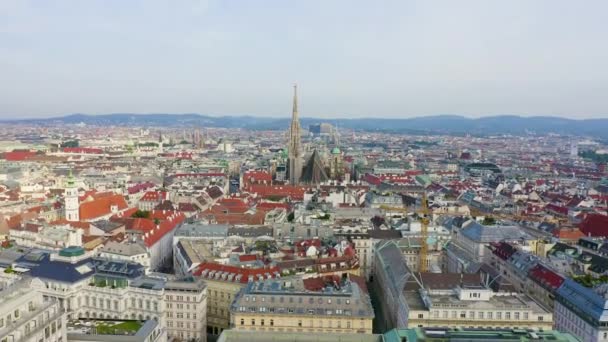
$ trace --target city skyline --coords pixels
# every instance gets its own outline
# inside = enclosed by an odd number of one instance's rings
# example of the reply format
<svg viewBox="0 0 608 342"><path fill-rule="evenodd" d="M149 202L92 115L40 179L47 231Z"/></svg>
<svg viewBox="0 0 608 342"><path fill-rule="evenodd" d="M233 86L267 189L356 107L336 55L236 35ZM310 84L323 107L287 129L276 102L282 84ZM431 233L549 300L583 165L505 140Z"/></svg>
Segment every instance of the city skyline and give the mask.
<svg viewBox="0 0 608 342"><path fill-rule="evenodd" d="M363 2L266 2L265 6L242 2L188 1L175 4L167 1L74 3L69 1L35 2L8 1L0 4L0 68L4 81L0 83L0 119L59 116L71 113L198 113L215 116L240 115L289 117L289 84L299 83L302 101L301 116L326 118L375 117L399 118L447 114L477 117L498 115L553 116L580 118L607 117L608 109L603 98L608 80L606 58L608 51L601 43L607 25L602 16L608 5L600 1L573 3L565 1L514 1L507 4L481 1L468 1L459 3L424 1L388 2L376 7Z"/></svg>

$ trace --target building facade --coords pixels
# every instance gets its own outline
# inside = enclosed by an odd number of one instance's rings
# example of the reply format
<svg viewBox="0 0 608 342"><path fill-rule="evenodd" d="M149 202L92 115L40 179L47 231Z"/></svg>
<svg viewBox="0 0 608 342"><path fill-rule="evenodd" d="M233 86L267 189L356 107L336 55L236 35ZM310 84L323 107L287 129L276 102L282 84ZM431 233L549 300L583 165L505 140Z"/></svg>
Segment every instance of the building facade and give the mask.
<svg viewBox="0 0 608 342"><path fill-rule="evenodd" d="M312 332L355 333L368 334L372 332L372 323L374 314L369 297L363 293L357 284L348 281L316 292L309 291L296 285L297 281L272 280L257 282L251 282L238 294L231 307L231 327L236 330L271 331L301 333Z"/></svg>
<svg viewBox="0 0 608 342"><path fill-rule="evenodd" d="M41 282L36 279L23 279L12 284L4 288L0 293L0 341L4 342L13 341L36 342L41 341L60 342L67 341L65 316L59 305L59 301L52 299L45 299L41 293L35 289L36 284Z"/></svg>

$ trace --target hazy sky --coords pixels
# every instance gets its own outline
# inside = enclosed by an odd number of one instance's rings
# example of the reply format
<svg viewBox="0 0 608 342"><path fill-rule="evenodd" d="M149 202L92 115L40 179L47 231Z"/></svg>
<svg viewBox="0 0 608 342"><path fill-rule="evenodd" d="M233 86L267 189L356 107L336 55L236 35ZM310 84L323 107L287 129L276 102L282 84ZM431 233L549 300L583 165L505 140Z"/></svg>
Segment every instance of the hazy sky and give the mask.
<svg viewBox="0 0 608 342"><path fill-rule="evenodd" d="M470 116L505 114L586 117L608 117L608 0L421 0L417 1L289 0L264 1L146 0L90 1L86 0L0 0L0 118L52 116L70 113L177 113L194 112L216 115L240 114L290 116L292 83L299 83L301 116L332 117L405 117L439 114L460 114Z"/></svg>

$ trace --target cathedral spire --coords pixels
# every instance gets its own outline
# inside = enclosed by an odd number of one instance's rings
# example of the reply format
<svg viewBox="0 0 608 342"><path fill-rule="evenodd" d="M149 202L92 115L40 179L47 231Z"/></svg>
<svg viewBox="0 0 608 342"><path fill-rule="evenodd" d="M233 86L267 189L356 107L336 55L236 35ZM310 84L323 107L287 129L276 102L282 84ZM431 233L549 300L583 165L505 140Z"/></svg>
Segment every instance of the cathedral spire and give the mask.
<svg viewBox="0 0 608 342"><path fill-rule="evenodd" d="M294 84L293 106L292 117L292 121L297 120L298 120L298 110L297 91L297 84Z"/></svg>
<svg viewBox="0 0 608 342"><path fill-rule="evenodd" d="M300 129L301 131L298 115L297 90L297 85L294 84L293 108L292 115L292 119L290 129L290 139L288 147L288 156L289 162L288 166L289 180L292 185L297 185L300 181L302 171L301 142Z"/></svg>

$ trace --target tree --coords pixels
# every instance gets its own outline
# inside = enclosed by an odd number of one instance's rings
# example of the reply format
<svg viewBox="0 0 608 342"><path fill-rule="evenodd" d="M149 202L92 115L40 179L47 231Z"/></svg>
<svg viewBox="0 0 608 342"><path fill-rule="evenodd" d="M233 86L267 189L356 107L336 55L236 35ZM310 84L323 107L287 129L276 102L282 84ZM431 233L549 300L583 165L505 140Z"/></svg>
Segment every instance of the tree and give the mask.
<svg viewBox="0 0 608 342"><path fill-rule="evenodd" d="M141 210L138 209L136 212L131 215L131 217L136 218L147 218L150 216L150 212L149 211L145 211Z"/></svg>
<svg viewBox="0 0 608 342"><path fill-rule="evenodd" d="M61 148L72 148L79 147L79 141L77 140L68 140L70 141L66 141L60 144Z"/></svg>
<svg viewBox="0 0 608 342"><path fill-rule="evenodd" d="M483 225L495 225L496 223L496 221L494 217L490 216L485 216L482 222Z"/></svg>

